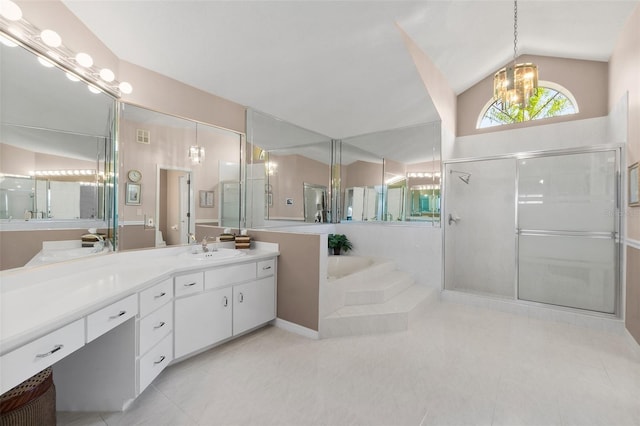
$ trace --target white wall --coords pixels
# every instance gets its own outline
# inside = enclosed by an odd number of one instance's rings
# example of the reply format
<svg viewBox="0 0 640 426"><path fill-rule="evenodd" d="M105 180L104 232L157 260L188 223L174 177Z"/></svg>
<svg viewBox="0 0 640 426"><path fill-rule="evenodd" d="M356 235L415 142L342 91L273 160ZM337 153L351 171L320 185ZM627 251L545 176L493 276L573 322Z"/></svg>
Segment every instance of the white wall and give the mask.
<svg viewBox="0 0 640 426"><path fill-rule="evenodd" d="M368 223L352 223L335 224L335 232L346 235L353 245L353 250L347 253L351 255L379 257L394 260L399 270L406 272L413 276L417 284L441 289L442 256L442 232L441 228L424 225L408 225Z"/></svg>
<svg viewBox="0 0 640 426"><path fill-rule="evenodd" d="M485 157L514 153L582 147L620 142L610 140L609 118L605 116L596 118L572 121L533 127L524 128L460 137L456 138L453 150L452 158L462 158Z"/></svg>

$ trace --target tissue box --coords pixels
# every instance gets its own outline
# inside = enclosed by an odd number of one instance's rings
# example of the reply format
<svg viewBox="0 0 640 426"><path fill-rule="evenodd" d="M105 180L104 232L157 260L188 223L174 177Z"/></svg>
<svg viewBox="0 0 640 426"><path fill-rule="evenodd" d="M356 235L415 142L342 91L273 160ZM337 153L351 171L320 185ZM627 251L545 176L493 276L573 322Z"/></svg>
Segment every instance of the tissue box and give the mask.
<svg viewBox="0 0 640 426"><path fill-rule="evenodd" d="M235 237L233 234L222 234L218 237L218 241L221 242L234 241Z"/></svg>

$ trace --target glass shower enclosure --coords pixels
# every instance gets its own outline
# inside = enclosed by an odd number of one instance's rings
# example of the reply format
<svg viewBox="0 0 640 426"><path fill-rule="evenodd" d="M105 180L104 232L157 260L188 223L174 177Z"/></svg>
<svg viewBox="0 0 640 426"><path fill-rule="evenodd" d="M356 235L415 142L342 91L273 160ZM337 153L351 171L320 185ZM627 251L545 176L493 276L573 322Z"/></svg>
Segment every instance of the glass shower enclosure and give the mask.
<svg viewBox="0 0 640 426"><path fill-rule="evenodd" d="M447 196L445 211L445 289L463 291L611 314L617 313L620 277L619 211L620 205L619 185L620 149L606 148L591 150L526 154L490 159L453 161L445 164L445 189Z"/></svg>

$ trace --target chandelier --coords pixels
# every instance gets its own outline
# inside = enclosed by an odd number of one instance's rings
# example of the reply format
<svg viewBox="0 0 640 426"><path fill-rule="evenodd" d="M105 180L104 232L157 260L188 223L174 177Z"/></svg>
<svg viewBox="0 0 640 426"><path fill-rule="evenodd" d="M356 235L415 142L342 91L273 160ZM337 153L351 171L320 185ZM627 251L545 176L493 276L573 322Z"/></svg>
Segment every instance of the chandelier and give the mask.
<svg viewBox="0 0 640 426"><path fill-rule="evenodd" d="M494 76L494 100L500 102L502 110L505 110L512 106L518 106L524 109L528 104L530 98L535 95L538 87L538 70L536 65L532 63L516 63L517 55L517 38L518 34L517 17L517 0L514 0L514 59L513 64L505 67L496 72Z"/></svg>

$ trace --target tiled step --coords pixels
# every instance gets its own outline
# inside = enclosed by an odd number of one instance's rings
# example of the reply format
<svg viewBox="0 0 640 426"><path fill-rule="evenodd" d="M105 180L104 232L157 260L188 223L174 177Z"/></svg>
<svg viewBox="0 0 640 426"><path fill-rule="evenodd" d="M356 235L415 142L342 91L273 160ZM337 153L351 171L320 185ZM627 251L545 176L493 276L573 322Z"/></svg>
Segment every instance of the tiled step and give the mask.
<svg viewBox="0 0 640 426"><path fill-rule="evenodd" d="M384 303L376 304L344 306L322 320L321 338L370 334L400 331L404 331L408 329L410 321L424 312L429 304L437 300L438 296L438 290L417 285L413 285Z"/></svg>
<svg viewBox="0 0 640 426"><path fill-rule="evenodd" d="M393 270L382 274L372 277L365 281L362 281L349 287L345 292L345 296L344 305L350 305L379 304L387 301L399 294L414 284L413 278L409 274L397 270Z"/></svg>

